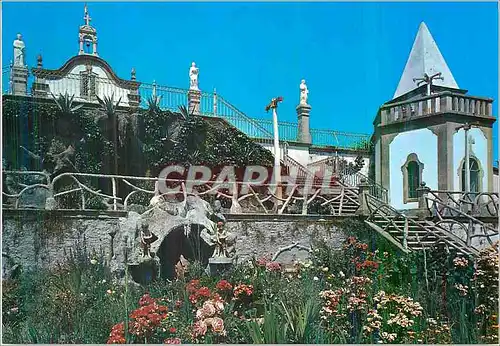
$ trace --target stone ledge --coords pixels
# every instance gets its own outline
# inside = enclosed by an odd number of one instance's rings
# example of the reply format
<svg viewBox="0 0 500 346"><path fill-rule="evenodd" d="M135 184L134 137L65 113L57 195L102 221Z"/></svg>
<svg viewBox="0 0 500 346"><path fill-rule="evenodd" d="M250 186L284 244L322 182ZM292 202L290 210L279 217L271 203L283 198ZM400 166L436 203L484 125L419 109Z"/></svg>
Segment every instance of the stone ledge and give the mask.
<svg viewBox="0 0 500 346"><path fill-rule="evenodd" d="M302 221L307 221L328 222L337 221L350 218L355 218L359 217L353 214L335 215L313 215L291 214L225 214L227 221L242 221L265 222L279 222Z"/></svg>
<svg viewBox="0 0 500 346"><path fill-rule="evenodd" d="M128 215L128 211L92 210L64 209L48 210L42 209L20 208L16 209L10 208L2 208L3 218L8 217L22 217L28 219L37 218L47 216L55 216L69 218L92 219L117 219Z"/></svg>

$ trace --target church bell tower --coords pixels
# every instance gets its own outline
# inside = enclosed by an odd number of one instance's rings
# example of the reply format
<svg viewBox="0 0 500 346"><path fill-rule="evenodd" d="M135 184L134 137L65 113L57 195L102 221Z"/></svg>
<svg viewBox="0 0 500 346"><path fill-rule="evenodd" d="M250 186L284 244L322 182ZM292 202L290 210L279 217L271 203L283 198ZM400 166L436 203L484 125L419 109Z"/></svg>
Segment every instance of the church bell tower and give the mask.
<svg viewBox="0 0 500 346"><path fill-rule="evenodd" d="M79 27L79 55L83 55L86 54L91 55L98 56L97 49L97 33L95 28L90 25L91 18L89 14L87 4L85 4L84 9L84 18L85 24Z"/></svg>

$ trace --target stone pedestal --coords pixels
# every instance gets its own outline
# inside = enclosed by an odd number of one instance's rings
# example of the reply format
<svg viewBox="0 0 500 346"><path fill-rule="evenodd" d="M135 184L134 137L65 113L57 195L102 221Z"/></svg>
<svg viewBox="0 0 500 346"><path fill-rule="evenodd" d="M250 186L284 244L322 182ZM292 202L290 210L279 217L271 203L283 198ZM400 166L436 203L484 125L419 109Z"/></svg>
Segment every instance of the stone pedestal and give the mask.
<svg viewBox="0 0 500 346"><path fill-rule="evenodd" d="M19 66L13 66L11 70L12 86L12 94L15 95L21 95L25 96L27 93L27 89L28 71L27 67Z"/></svg>
<svg viewBox="0 0 500 346"><path fill-rule="evenodd" d="M200 110L201 92L198 90L189 89L188 94L188 108L189 114L199 115L200 114Z"/></svg>
<svg viewBox="0 0 500 346"><path fill-rule="evenodd" d="M43 78L39 78L37 77L32 85L32 95L36 97L47 97L49 94L49 86Z"/></svg>
<svg viewBox="0 0 500 346"><path fill-rule="evenodd" d="M360 206L356 212L357 215L369 215L370 211L369 210L368 203L366 197L367 193L368 195L370 190L371 185L367 183L366 179L362 178L359 184L358 185L358 197L360 205Z"/></svg>
<svg viewBox="0 0 500 346"><path fill-rule="evenodd" d="M220 275L225 272L229 271L232 268L233 264L233 260L232 258L222 257L211 257L210 259L209 257L209 262L208 269L209 275Z"/></svg>
<svg viewBox="0 0 500 346"><path fill-rule="evenodd" d="M307 104L299 104L296 108L297 113L298 117L298 130L297 141L301 143L311 144L312 140L310 131L309 118L310 113L311 109L311 106Z"/></svg>
<svg viewBox="0 0 500 346"><path fill-rule="evenodd" d="M139 107L141 98L140 95L139 95L135 93L130 93L132 94L128 94L128 102L129 106L135 108Z"/></svg>

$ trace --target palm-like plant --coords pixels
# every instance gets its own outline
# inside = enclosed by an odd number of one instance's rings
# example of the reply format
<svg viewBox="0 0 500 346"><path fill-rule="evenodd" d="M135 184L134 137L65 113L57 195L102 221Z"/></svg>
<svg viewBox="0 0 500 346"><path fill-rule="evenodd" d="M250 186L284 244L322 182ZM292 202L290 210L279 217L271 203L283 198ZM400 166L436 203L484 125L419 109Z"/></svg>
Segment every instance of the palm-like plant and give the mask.
<svg viewBox="0 0 500 346"><path fill-rule="evenodd" d="M114 94L112 94L111 97L105 95L103 99L96 95L97 99L106 115L108 121L108 125L111 125L111 129L112 135L110 136L113 143L114 153L114 174L118 174L118 158L117 154L118 146L118 135L117 137L118 121L117 112L118 106L121 100L121 96L118 100L115 105L114 100Z"/></svg>
<svg viewBox="0 0 500 346"><path fill-rule="evenodd" d="M148 98L147 102L148 108L148 110L150 113L157 114L161 112L160 106L161 96L153 95L152 96Z"/></svg>
<svg viewBox="0 0 500 346"><path fill-rule="evenodd" d="M195 115L193 110L190 114L186 106L182 105L180 106L179 107L179 112L182 117L184 120L188 120L191 117Z"/></svg>
<svg viewBox="0 0 500 346"><path fill-rule="evenodd" d="M83 107L83 104L73 106L74 94L70 96L67 92L64 94L60 94L56 97L51 91L51 95L59 110L64 116L72 115L78 110ZM52 121L53 130L56 131L56 126L55 122L56 118L56 114L54 112L51 117Z"/></svg>
<svg viewBox="0 0 500 346"><path fill-rule="evenodd" d="M74 94L70 96L67 92L65 94L61 94L56 97L53 93L51 93L52 97L54 100L60 111L64 114L72 114L79 109L83 107L83 104L78 105L74 106L73 105Z"/></svg>

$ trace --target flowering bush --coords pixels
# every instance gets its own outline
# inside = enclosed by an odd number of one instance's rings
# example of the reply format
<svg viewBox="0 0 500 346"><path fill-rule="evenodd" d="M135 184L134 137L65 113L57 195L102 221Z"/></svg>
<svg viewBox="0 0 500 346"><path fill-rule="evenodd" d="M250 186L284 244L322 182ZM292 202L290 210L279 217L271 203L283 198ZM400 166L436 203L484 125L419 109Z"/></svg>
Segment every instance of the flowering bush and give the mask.
<svg viewBox="0 0 500 346"><path fill-rule="evenodd" d="M320 244L314 248L309 258L293 264L293 272L265 258L238 265L223 277L209 277L191 270L187 282L182 280L149 283L146 293L112 283L112 278L106 275L102 260L96 256L83 259L81 264L68 268L61 268L34 282L4 282L4 321L4 333L10 343L37 343L83 343L91 341L95 343L163 343L167 344L192 343L432 343L495 343L498 338L498 244L484 251L476 259L437 248L410 254L389 253L379 246L373 252L374 244L350 236L341 249L335 250ZM27 328L27 315L38 328L26 337L17 327ZM62 328L51 334L42 333L57 324L57 320L65 321ZM138 304L130 306L131 301Z"/></svg>

